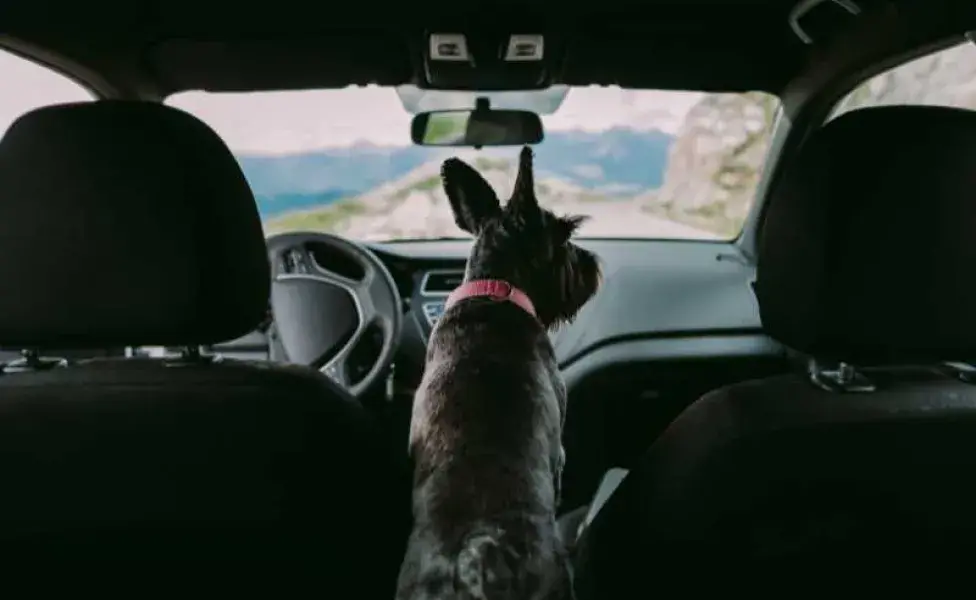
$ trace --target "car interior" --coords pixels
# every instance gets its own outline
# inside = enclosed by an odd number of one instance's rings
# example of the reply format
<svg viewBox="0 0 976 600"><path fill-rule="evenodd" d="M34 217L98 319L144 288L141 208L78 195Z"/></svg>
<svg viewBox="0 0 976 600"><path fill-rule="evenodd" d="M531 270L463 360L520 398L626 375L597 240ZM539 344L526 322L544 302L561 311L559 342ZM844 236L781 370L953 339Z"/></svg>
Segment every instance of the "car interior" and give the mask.
<svg viewBox="0 0 976 600"><path fill-rule="evenodd" d="M407 440L413 393L423 373L427 341L448 293L462 281L471 239L443 237L366 240L306 229L267 235L249 180L217 129L166 99L183 92L240 93L378 86L488 93L579 86L771 95L779 102L752 201L735 236L714 239L583 237L604 265L603 286L576 321L551 335L569 395L560 519L575 548L576 597L590 599L649 597L666 580L687 590L717 582L683 575L690 568L736 568L749 576L802 564L809 575L871 562L915 564L970 551L975 535L976 404L976 290L966 275L976 260L972 193L976 180L976 4L946 0L736 0L725 3L609 0L596 4L441 2L427 9L351 5L323 20L296 9L225 17L183 2L145 3L71 10L72 27L48 27L49 7L19 2L0 6L0 50L84 87L89 99L33 99L0 137L0 272L9 289L0 298L0 475L0 541L31 563L100 561L169 581L212 580L228 589L262 578L336 597L391 598L411 523L411 474ZM476 61L438 60L429 41L437 31L460 35ZM526 32L546 41L542 58L506 62L499 49ZM516 136L542 136L531 119Z"/></svg>

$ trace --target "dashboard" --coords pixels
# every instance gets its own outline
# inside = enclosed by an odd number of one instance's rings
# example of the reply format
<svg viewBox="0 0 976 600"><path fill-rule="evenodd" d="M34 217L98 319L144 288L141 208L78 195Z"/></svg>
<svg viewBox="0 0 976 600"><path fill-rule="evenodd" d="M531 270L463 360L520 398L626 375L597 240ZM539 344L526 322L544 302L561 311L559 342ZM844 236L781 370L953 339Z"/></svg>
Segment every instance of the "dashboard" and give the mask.
<svg viewBox="0 0 976 600"><path fill-rule="evenodd" d="M709 241L584 239L577 242L598 255L604 275L602 287L572 323L550 334L555 352L569 389L605 369L656 362L746 358L785 357L785 350L762 332L756 301L751 288L755 268L733 244ZM467 240L419 240L366 244L389 269L403 300L404 325L396 364L401 383L408 389L422 374L427 338L443 311L446 297L462 280L471 242ZM236 358L268 359L269 340L259 331L215 347L214 351Z"/></svg>
<svg viewBox="0 0 976 600"><path fill-rule="evenodd" d="M590 356L618 345L629 346L639 355L653 356L668 347L689 356L752 352L779 352L783 349L763 335L757 307L751 287L755 269L734 245L707 241L675 241L582 239L578 243L598 255L603 271L603 285L591 301L585 305L575 321L552 334L556 354L564 370ZM462 280L470 242L465 240L406 241L366 244L389 269L404 301L403 311L410 326L404 328L403 341L407 352L425 345L430 332L443 310L446 297ZM256 348L253 334L219 345L232 354ZM668 340L656 349L640 345L641 340ZM672 341L683 338L697 342L683 346Z"/></svg>
<svg viewBox="0 0 976 600"><path fill-rule="evenodd" d="M784 350L763 334L751 285L755 270L734 245L714 242L623 240L580 240L580 244L599 256L604 274L603 286L572 323L551 334L558 361L569 381L585 376L590 370L612 363L681 356L687 358L721 356L779 354ZM456 240L436 240L369 245L390 270L406 303L405 310L413 326L404 328L404 352L419 352L420 361L431 329L442 312L447 294L461 281L471 242Z"/></svg>

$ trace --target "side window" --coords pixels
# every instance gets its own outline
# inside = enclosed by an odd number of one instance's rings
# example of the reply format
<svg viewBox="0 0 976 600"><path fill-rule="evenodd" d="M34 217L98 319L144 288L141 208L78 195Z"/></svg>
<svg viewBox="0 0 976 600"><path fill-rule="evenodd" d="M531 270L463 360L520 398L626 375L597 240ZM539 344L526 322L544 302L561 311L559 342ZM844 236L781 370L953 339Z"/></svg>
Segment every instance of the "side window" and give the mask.
<svg viewBox="0 0 976 600"><path fill-rule="evenodd" d="M976 44L966 41L902 64L876 75L862 83L837 104L828 120L850 111L871 106L914 105L940 106L976 109Z"/></svg>
<svg viewBox="0 0 976 600"><path fill-rule="evenodd" d="M93 100L92 94L79 83L42 65L0 49L0 112L0 136L21 115L34 109L53 104Z"/></svg>

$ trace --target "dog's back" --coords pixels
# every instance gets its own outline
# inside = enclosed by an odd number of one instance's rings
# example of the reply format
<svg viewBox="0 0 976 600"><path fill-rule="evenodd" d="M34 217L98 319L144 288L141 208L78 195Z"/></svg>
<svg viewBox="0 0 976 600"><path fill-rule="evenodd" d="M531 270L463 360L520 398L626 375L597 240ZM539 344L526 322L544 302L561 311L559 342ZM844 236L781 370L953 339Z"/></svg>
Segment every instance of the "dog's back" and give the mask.
<svg viewBox="0 0 976 600"><path fill-rule="evenodd" d="M445 184L459 223L480 234L468 266L467 281L509 270L505 276L539 299L537 310L527 311L516 303L475 296L447 308L431 335L423 380L415 396L410 438L415 467L414 496L414 528L400 575L397 600L448 599L539 600L571 597L568 564L555 522L562 457L561 434L566 397L546 328L573 313L595 290L598 268L591 254L585 254L585 284L594 288L571 298L564 297L573 285L573 274L552 269L532 280L533 257L513 255L504 237L531 214L513 212L504 215L476 205L478 193L494 195L489 186L471 183L452 194L448 164L455 165L461 179L475 173L449 162L445 164ZM495 221L472 225L480 209L482 218ZM567 221L553 221L559 237ZM531 155L523 152L523 168Z"/></svg>
<svg viewBox="0 0 976 600"><path fill-rule="evenodd" d="M442 598L500 599L505 598L561 598L546 591L561 583L551 579L562 570L552 515L556 504L552 475L553 448L559 445L561 410L557 399L565 394L557 377L544 366L551 363L551 349L544 329L518 307L489 300L473 300L445 314L432 335L424 378L415 398L413 425L425 429L411 434L426 441L415 448L415 531L402 574L401 599ZM413 591L405 595L408 579L415 582ZM525 402L527 396L551 401Z"/></svg>
<svg viewBox="0 0 976 600"><path fill-rule="evenodd" d="M411 537L409 549L401 571L397 600L553 600L571 597L569 564L558 544L546 542L551 536L551 524L524 519L510 520L500 518L473 526L457 545L445 544L417 528Z"/></svg>

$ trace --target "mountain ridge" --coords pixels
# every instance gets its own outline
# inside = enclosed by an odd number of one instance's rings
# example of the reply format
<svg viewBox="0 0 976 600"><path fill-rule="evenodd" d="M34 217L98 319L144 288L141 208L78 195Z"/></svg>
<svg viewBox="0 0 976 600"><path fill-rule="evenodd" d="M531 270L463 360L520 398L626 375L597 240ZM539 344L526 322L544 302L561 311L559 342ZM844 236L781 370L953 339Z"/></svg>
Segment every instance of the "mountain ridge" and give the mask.
<svg viewBox="0 0 976 600"><path fill-rule="evenodd" d="M468 237L456 224L440 179L441 161L431 160L400 177L359 195L312 208L292 211L264 220L266 234L300 230L327 231L353 239L375 241L436 236ZM536 172L535 187L540 203L558 214L576 214L599 217L585 221L580 234L591 236L639 235L651 229L664 237L705 239L711 237L710 232L665 220L632 201L631 197L614 195L579 186L565 178ZM459 149L457 156L470 163L488 182L502 199L507 198L518 172L517 157L496 158L484 156L472 149Z"/></svg>
<svg viewBox="0 0 976 600"><path fill-rule="evenodd" d="M414 146L386 146L365 143L342 148L327 148L302 153L266 155L239 152L237 159L257 199L259 211L263 219L273 218L292 211L307 209L362 195L401 178L423 165L457 155L509 159L518 152L518 148L488 148L478 151L468 148L438 148ZM673 137L662 131L616 127L600 132L573 130L550 132L542 143L535 147L536 167L541 176L561 180L596 193L632 196L661 186Z"/></svg>

